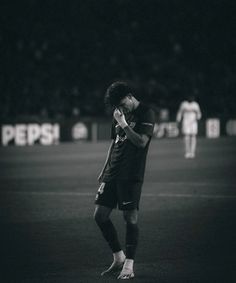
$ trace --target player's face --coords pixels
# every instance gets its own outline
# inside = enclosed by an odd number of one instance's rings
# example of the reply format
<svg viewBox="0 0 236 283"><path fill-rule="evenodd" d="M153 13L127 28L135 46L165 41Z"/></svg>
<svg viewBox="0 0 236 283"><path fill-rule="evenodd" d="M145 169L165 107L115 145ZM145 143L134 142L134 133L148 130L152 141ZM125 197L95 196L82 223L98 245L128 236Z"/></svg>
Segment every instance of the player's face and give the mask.
<svg viewBox="0 0 236 283"><path fill-rule="evenodd" d="M133 111L134 107L134 103L132 99L132 96L127 96L121 100L119 106L118 105L119 110L120 110L125 114L130 112Z"/></svg>

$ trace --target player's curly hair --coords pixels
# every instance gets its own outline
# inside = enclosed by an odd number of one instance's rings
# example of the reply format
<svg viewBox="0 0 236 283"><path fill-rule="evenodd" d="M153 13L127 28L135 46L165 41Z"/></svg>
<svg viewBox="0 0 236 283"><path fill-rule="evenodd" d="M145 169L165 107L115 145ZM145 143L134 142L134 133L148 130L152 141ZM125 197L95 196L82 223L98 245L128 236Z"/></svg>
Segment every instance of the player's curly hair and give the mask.
<svg viewBox="0 0 236 283"><path fill-rule="evenodd" d="M125 82L119 81L115 81L117 82L112 83L108 88L105 95L105 102L106 106L108 106L112 108L114 108L119 105L120 101L125 97L129 95L131 95L132 90L130 86Z"/></svg>

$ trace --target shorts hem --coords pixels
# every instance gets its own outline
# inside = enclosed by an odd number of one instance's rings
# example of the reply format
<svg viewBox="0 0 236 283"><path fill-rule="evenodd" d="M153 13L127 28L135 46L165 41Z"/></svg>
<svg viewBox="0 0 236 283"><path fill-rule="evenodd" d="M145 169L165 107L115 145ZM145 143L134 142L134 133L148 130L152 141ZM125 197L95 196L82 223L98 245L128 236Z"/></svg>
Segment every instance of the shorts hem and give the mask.
<svg viewBox="0 0 236 283"><path fill-rule="evenodd" d="M96 201L95 200L94 204L97 205L106 207L112 209L116 209L117 207L117 205L113 206L109 205L108 204Z"/></svg>

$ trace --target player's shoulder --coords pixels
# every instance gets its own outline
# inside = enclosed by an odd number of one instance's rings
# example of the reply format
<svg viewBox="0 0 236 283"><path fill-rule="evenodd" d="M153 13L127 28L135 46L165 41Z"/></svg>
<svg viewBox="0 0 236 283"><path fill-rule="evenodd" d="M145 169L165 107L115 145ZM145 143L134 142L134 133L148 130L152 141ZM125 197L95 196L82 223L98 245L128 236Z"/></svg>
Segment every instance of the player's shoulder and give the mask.
<svg viewBox="0 0 236 283"><path fill-rule="evenodd" d="M149 105L142 102L140 102L139 109L141 113L146 112L154 112L153 108Z"/></svg>
<svg viewBox="0 0 236 283"><path fill-rule="evenodd" d="M153 116L155 115L155 111L154 110L150 105L146 104L145 104L141 102L139 106L138 113L141 116L146 116L148 115Z"/></svg>
<svg viewBox="0 0 236 283"><path fill-rule="evenodd" d="M186 100L182 101L180 104L180 108L183 109L190 107L189 106L189 102Z"/></svg>
<svg viewBox="0 0 236 283"><path fill-rule="evenodd" d="M198 102L194 101L193 101L189 103L189 107L190 109L195 110L199 108L199 106Z"/></svg>
<svg viewBox="0 0 236 283"><path fill-rule="evenodd" d="M148 104L140 103L140 104L137 110L138 110L137 113L138 119L141 121L149 122L151 123L155 123L155 117L156 117L154 109L150 106Z"/></svg>
<svg viewBox="0 0 236 283"><path fill-rule="evenodd" d="M196 101L193 101L192 103L194 107L198 107L199 105L200 104Z"/></svg>

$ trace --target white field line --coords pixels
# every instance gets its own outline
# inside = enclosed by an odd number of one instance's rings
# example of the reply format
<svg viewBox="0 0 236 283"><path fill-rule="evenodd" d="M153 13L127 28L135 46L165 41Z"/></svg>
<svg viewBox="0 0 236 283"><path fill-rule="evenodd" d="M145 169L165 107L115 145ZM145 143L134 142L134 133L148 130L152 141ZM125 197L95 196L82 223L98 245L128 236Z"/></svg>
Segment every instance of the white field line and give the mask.
<svg viewBox="0 0 236 283"><path fill-rule="evenodd" d="M147 181L144 183L146 186L150 185L154 185L161 186L159 185L177 186L186 186L191 187L195 186L200 187L232 187L236 189L236 185L231 183L224 183L218 182L214 183L202 182L157 182Z"/></svg>
<svg viewBox="0 0 236 283"><path fill-rule="evenodd" d="M232 195L214 194L216 195L210 194L198 194L174 193L143 193L142 196L145 197L151 197L172 198L192 198L213 199L235 199L236 201L236 195ZM24 191L20 192L8 192L12 194L29 195L37 195L58 196L68 196L87 197L91 197L96 195L96 193L88 192L45 192L41 191L35 192L29 192Z"/></svg>
<svg viewBox="0 0 236 283"><path fill-rule="evenodd" d="M170 193L161 193L155 194L151 193L147 193L143 195L147 197L156 197L173 198L196 198L213 199L236 199L236 195L223 195L215 194L217 195L209 194L188 194L182 193L184 194Z"/></svg>

